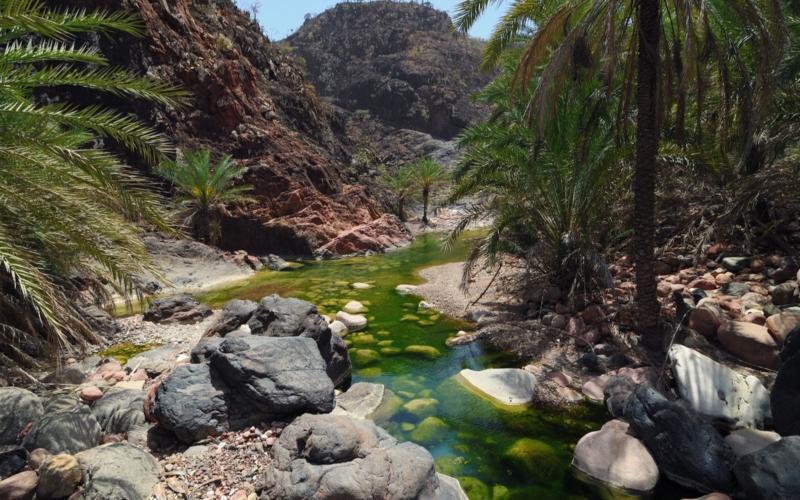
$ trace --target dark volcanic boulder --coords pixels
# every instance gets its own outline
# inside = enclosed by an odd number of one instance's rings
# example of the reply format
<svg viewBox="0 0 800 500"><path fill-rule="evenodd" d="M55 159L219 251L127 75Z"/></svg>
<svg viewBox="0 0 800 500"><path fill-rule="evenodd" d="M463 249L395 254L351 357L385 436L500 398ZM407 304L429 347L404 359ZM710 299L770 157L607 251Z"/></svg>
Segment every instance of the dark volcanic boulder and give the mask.
<svg viewBox="0 0 800 500"><path fill-rule="evenodd" d="M4 479L21 471L26 467L28 459L28 452L25 448L17 446L0 446L0 479Z"/></svg>
<svg viewBox="0 0 800 500"><path fill-rule="evenodd" d="M721 436L709 423L693 412L680 404L668 400L654 389L646 385L640 385L628 399L624 411L624 419L629 422L631 430L643 441L663 473L675 482L704 491L733 491L734 483L731 467L734 455Z"/></svg>
<svg viewBox="0 0 800 500"><path fill-rule="evenodd" d="M13 445L18 443L20 432L29 424L39 420L43 414L43 405L38 396L24 389L12 387L0 388L0 434L0 445Z"/></svg>
<svg viewBox="0 0 800 500"><path fill-rule="evenodd" d="M787 337L781 351L781 358L782 362L770 395L770 401L773 419L773 424L776 431L783 436L794 435L800 435L800 326L793 329Z"/></svg>
<svg viewBox="0 0 800 500"><path fill-rule="evenodd" d="M749 500L763 500L794 499L800 498L800 475L797 470L800 463L800 437L791 436L769 445L753 453L745 455L738 460L734 468L734 472L739 483Z"/></svg>
<svg viewBox="0 0 800 500"><path fill-rule="evenodd" d="M157 300L153 302L143 316L143 320L158 323L195 323L201 321L206 317L211 315L212 311L207 306L200 304L191 296L185 294L181 294L176 296Z"/></svg>
<svg viewBox="0 0 800 500"><path fill-rule="evenodd" d="M204 336L209 336L218 335L223 336L232 331L237 329L248 321L258 306L255 301L234 299L226 303L215 322L205 333Z"/></svg>
<svg viewBox="0 0 800 500"><path fill-rule="evenodd" d="M101 399L94 403L91 410L104 432L113 434L120 433L125 433L145 423L145 419L143 407L145 395L145 391L130 389L115 389L111 388Z"/></svg>
<svg viewBox="0 0 800 500"><path fill-rule="evenodd" d="M87 406L79 405L72 410L46 415L36 422L21 444L30 451L39 448L43 448L54 454L65 453L73 454L83 450L97 446L100 442L102 430L95 417Z"/></svg>
<svg viewBox="0 0 800 500"><path fill-rule="evenodd" d="M629 377L621 376L615 376L610 379L603 389L604 399L604 403L610 415L616 418L622 418L626 404L629 397L636 389L636 385Z"/></svg>
<svg viewBox="0 0 800 500"><path fill-rule="evenodd" d="M181 366L168 376L156 390L151 413L163 427L173 432L182 442L191 443L208 436L274 419L291 417L306 412L330 412L334 406L334 388L316 344L312 339L296 337L279 338L245 335L207 343L208 350L200 363Z"/></svg>
<svg viewBox="0 0 800 500"><path fill-rule="evenodd" d="M399 443L385 431L368 420L356 420L345 416L323 415L303 415L286 427L272 449L274 464L265 474L258 488L262 500L282 500L312 498L319 500L348 499L425 499L456 500L460 498L459 490L446 483L435 473L433 459L429 452L420 446L409 442Z"/></svg>
<svg viewBox="0 0 800 500"><path fill-rule="evenodd" d="M79 453L76 457L84 471L85 482L83 494L79 497L85 500L125 500L144 499L152 497L153 489L159 481L160 466L157 460L150 454L128 443L115 443L98 447Z"/></svg>
<svg viewBox="0 0 800 500"><path fill-rule="evenodd" d="M273 337L307 337L314 340L326 364L327 373L336 387L346 387L350 385L352 367L347 348L343 340L337 335L332 334L324 318L320 316L315 304L294 298L283 298L277 295L265 296L258 305L251 301L233 300L225 304L219 319L206 333L205 338L192 350L192 358L196 362L210 354L219 343L213 340L215 335L225 336L246 324L252 334Z"/></svg>

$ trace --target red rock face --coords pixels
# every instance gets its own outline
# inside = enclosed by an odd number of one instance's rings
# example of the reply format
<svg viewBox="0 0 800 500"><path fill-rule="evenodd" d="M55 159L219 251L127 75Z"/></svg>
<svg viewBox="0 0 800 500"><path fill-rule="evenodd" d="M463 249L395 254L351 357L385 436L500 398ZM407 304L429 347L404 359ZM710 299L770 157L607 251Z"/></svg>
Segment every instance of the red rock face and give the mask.
<svg viewBox="0 0 800 500"><path fill-rule="evenodd" d="M193 94L191 102L181 110L140 103L127 109L164 131L181 148L207 147L219 153L229 153L248 167L245 181L253 185L255 204L233 208L223 223L222 247L245 250L251 253L340 254L382 249L407 241L408 234L397 219L384 213L377 202L347 174L350 144L344 134L344 124L333 108L320 100L293 58L262 35L257 25L229 0L203 1L179 0L63 0L55 3L140 12L146 35L140 39L114 34L110 38L100 37L97 42L104 54L117 66L124 66L182 86Z"/></svg>

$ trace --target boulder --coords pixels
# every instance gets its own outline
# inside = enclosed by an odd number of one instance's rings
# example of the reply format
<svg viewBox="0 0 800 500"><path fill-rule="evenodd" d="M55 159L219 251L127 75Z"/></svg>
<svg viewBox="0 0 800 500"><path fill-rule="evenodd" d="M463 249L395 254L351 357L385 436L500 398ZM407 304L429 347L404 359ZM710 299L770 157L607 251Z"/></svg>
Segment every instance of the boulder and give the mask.
<svg viewBox="0 0 800 500"><path fill-rule="evenodd" d="M80 394L80 399L85 402L90 403L97 401L103 397L103 392L99 387L95 386L88 386L81 389Z"/></svg>
<svg viewBox="0 0 800 500"><path fill-rule="evenodd" d="M454 500L463 498L450 481L441 481L435 471L433 459L428 451L418 445L408 442L398 444L388 433L368 420L355 420L341 415L303 415L286 427L272 449L273 466L264 474L259 488L262 500L281 500L312 498L319 500L380 498L386 500L434 498L444 500Z"/></svg>
<svg viewBox="0 0 800 500"><path fill-rule="evenodd" d="M783 361L778 372L770 395L774 429L783 436L800 435L800 327L796 327L790 334L784 344L781 354Z"/></svg>
<svg viewBox="0 0 800 500"><path fill-rule="evenodd" d="M223 336L237 329L242 325L247 323L252 315L259 306L255 301L235 299L225 303L215 322L209 327L203 336L209 336L216 335Z"/></svg>
<svg viewBox="0 0 800 500"><path fill-rule="evenodd" d="M699 307L693 309L689 312L688 321L688 326L702 335L711 338L715 337L725 315L718 305L710 303L706 303Z"/></svg>
<svg viewBox="0 0 800 500"><path fill-rule="evenodd" d="M263 335L269 337L307 337L312 339L316 342L319 352L326 363L328 375L336 387L348 387L353 372L346 345L338 335L333 335L326 321L318 312L317 307L307 301L291 298L282 298L277 295L272 295L263 298L247 323L253 335Z"/></svg>
<svg viewBox="0 0 800 500"><path fill-rule="evenodd" d="M603 425L601 430L589 433L580 439L575 448L572 465L579 470L593 479L613 488L619 488L635 494L646 494L655 488L659 478L659 471L657 465L645 446L636 438L628 434L628 424L620 420L612 420Z"/></svg>
<svg viewBox="0 0 800 500"><path fill-rule="evenodd" d="M347 326L339 320L333 320L329 325L330 331L331 329L332 334L337 335L340 337L345 337L349 332Z"/></svg>
<svg viewBox="0 0 800 500"><path fill-rule="evenodd" d="M47 399L44 403L44 414L49 414L70 411L74 409L81 402L76 397L70 394L58 394L60 395L55 395Z"/></svg>
<svg viewBox="0 0 800 500"><path fill-rule="evenodd" d="M230 430L248 426L271 419L291 417L304 412L330 412L334 406L334 386L326 371L326 366L313 339L301 337L278 338L251 335L240 337L228 337L211 349L204 362L179 367L161 383L155 393L151 410L154 417L163 427L173 432L181 441L189 443Z"/></svg>
<svg viewBox="0 0 800 500"><path fill-rule="evenodd" d="M108 391L104 397L92 406L91 410L104 432L110 434L126 433L135 428L145 423L145 418L143 410L145 392L140 390L126 389L120 389L115 387Z"/></svg>
<svg viewBox="0 0 800 500"><path fill-rule="evenodd" d="M365 316L358 314L353 314L343 311L336 312L336 320L344 324L349 331L353 332L362 330L367 327L368 321Z"/></svg>
<svg viewBox="0 0 800 500"><path fill-rule="evenodd" d="M169 324L177 323L188 324L195 323L201 321L212 314L211 309L203 304L199 304L196 299L186 294L180 294L175 296L156 300L153 302L144 314L143 319L151 322Z"/></svg>
<svg viewBox="0 0 800 500"><path fill-rule="evenodd" d="M762 427L771 420L770 395L759 379L751 375L743 375L686 346L676 344L672 346L668 354L672 372L676 380L680 396L698 413L720 420L733 427Z"/></svg>
<svg viewBox="0 0 800 500"><path fill-rule="evenodd" d="M737 461L734 468L734 473L748 500L800 499L800 476L797 472L797 466L800 462L800 436L791 436L780 440L744 456Z"/></svg>
<svg viewBox="0 0 800 500"><path fill-rule="evenodd" d="M677 483L704 491L732 491L734 484L731 468L733 461L733 453L723 439L711 425L689 409L679 404L668 400L652 388L643 384L638 387L628 399L624 412L624 416L635 436L642 440L663 473Z"/></svg>
<svg viewBox="0 0 800 500"><path fill-rule="evenodd" d="M766 319L766 326L769 332L780 346L781 346L791 331L800 325L800 313L787 312L783 312L778 314L773 314Z"/></svg>
<svg viewBox="0 0 800 500"><path fill-rule="evenodd" d="M14 445L19 442L20 432L29 424L39 420L45 412L40 398L28 390L12 387L1 387L0 392L0 406L3 410L0 414L0 445Z"/></svg>
<svg viewBox="0 0 800 500"><path fill-rule="evenodd" d="M751 259L748 257L735 257L724 257L720 262L725 269L732 272L736 273L741 271L750 266Z"/></svg>
<svg viewBox="0 0 800 500"><path fill-rule="evenodd" d="M508 405L520 405L529 404L533 398L536 388L536 379L534 375L526 370L511 368L503 368L499 369L486 369L478 371L468 369L460 370L458 379L466 381L470 385L500 403Z"/></svg>
<svg viewBox="0 0 800 500"><path fill-rule="evenodd" d="M345 392L336 397L336 406L332 413L336 415L346 415L353 418L373 420L379 424L389 420L400 408L402 401L391 391L381 384L361 382L353 385Z"/></svg>
<svg viewBox="0 0 800 500"><path fill-rule="evenodd" d="M743 456L757 451L781 439L780 435L771 431L762 431L746 428L735 430L725 437L725 440L737 458L741 458Z"/></svg>
<svg viewBox="0 0 800 500"><path fill-rule="evenodd" d="M750 323L735 321L722 323L717 333L718 338L723 347L729 352L749 363L768 368L774 369L778 368L778 347L766 327Z"/></svg>
<svg viewBox="0 0 800 500"><path fill-rule="evenodd" d="M38 480L38 474L34 471L24 471L0 481L0 497L4 500L30 500L35 496Z"/></svg>
<svg viewBox="0 0 800 500"><path fill-rule="evenodd" d="M405 284L400 284L395 287L395 291L400 295L408 295L416 293L417 286Z"/></svg>
<svg viewBox="0 0 800 500"><path fill-rule="evenodd" d="M144 370L150 377L155 377L172 369L176 364L176 360L179 354L183 351L184 347L173 344L167 344L156 348L142 352L130 358L124 367L132 371L137 370Z"/></svg>
<svg viewBox="0 0 800 500"><path fill-rule="evenodd" d="M343 311L349 314L361 314L366 312L367 308L359 301L351 300L343 307Z"/></svg>
<svg viewBox="0 0 800 500"><path fill-rule="evenodd" d="M128 443L114 443L107 445L101 446L79 453L76 457L79 461L86 477L83 495L83 500L121 500L150 498L154 487L159 483L160 466L157 460L150 454Z"/></svg>
<svg viewBox="0 0 800 500"><path fill-rule="evenodd" d="M58 499L70 496L77 488L83 478L83 473L80 464L74 456L67 454L60 454L51 457L43 463L41 465L38 470L39 478L37 489L37 499Z"/></svg>
<svg viewBox="0 0 800 500"><path fill-rule="evenodd" d="M772 301L775 305L785 305L797 302L798 286L797 282L791 281L787 281L785 282L770 288L770 294Z"/></svg>
<svg viewBox="0 0 800 500"><path fill-rule="evenodd" d="M27 464L29 455L27 450L23 447L12 445L2 445L0 448L0 479L11 476L23 470Z"/></svg>
<svg viewBox="0 0 800 500"><path fill-rule="evenodd" d="M610 415L615 418L621 418L629 396L633 393L636 388L637 384L627 377L621 376L613 376L605 384L602 390L604 403Z"/></svg>
<svg viewBox="0 0 800 500"><path fill-rule="evenodd" d="M274 271L282 271L286 270L291 269L292 266L285 260L279 256L272 254L267 255L259 257L260 262L268 269Z"/></svg>
<svg viewBox="0 0 800 500"><path fill-rule="evenodd" d="M31 450L38 448L43 448L53 453L68 453L73 454L83 450L97 446L100 442L102 430L95 417L87 406L80 405L69 411L47 414L34 424L30 431L25 437L22 444L26 449Z"/></svg>

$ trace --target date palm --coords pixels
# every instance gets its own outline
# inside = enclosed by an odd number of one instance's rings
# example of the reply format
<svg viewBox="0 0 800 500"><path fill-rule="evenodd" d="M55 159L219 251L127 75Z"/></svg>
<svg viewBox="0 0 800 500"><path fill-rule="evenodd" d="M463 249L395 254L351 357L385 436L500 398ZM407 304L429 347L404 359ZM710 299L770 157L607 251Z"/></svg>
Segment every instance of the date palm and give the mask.
<svg viewBox="0 0 800 500"><path fill-rule="evenodd" d="M252 187L242 184L236 184L247 168L234 161L230 155L224 155L213 165L210 150L185 151L183 158L177 161L167 160L159 168L160 174L172 182L180 193L178 203L186 224L192 231L197 239L209 243L217 243L220 236L219 217L227 213L226 206L229 204L247 202L251 199L246 194Z"/></svg>
<svg viewBox="0 0 800 500"><path fill-rule="evenodd" d="M78 33L120 31L133 35L140 34L139 24L131 14L54 9L37 0L5 0L0 3L0 149L0 337L0 365L9 357L19 362L31 361L30 355L65 348L96 338L81 318L75 299L78 283L89 286L98 299L108 298L104 285L109 285L126 297L138 289L133 277L152 267L139 237L141 223L166 230L170 228L162 215L160 199L149 190L148 183L108 151L90 147L105 138L153 163L171 151L167 140L132 117L95 105L83 106L66 102L42 102L34 98L34 92L46 88L72 86L110 94L127 99L144 99L167 105L177 104L183 93L167 85L107 66L108 62L92 47L75 45L73 38Z"/></svg>
<svg viewBox="0 0 800 500"><path fill-rule="evenodd" d="M413 198L417 190L416 180L412 166L402 166L392 173L384 168L381 173L381 183L390 191L397 201L397 215L402 222L406 222L405 206L407 202Z"/></svg>
<svg viewBox="0 0 800 500"><path fill-rule="evenodd" d="M423 224L429 224L428 211L431 194L444 182L450 177L440 164L429 158L419 160L419 161L412 165L411 169L413 174L414 181L421 192L423 204L423 215L422 220Z"/></svg>
<svg viewBox="0 0 800 500"><path fill-rule="evenodd" d="M722 1L718 0L680 0L672 2L653 0L512 0L508 11L495 28L484 53L484 67L493 67L505 50L519 43L521 34L533 29L533 34L527 41L512 85L524 89L534 76L538 75L537 85L528 98L528 115L542 133L554 114L559 95L569 80L587 80L598 77L606 80L609 95L619 88L617 121L614 128L621 140L627 140L629 110L635 107L636 143L632 188L634 195L634 231L632 247L636 265L637 301L637 326L652 346L661 342L657 335L659 314L654 268L655 181L658 147L668 122L673 121L678 142L683 141L689 97L693 96L696 121L695 142L701 139L710 82L716 80L717 91L713 95L718 101L719 144L731 148L730 124L738 117L740 165L745 163L753 147L753 134L773 91L772 78L774 69L781 60L785 39L780 3L775 0ZM489 5L503 0L463 0L459 5L455 21L458 28L466 31Z"/></svg>

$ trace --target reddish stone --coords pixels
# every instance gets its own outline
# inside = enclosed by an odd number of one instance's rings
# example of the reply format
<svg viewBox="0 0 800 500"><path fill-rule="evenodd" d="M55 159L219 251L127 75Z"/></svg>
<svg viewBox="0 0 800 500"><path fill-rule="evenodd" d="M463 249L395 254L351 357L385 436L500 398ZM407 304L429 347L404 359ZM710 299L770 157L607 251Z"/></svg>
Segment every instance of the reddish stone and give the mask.
<svg viewBox="0 0 800 500"><path fill-rule="evenodd" d="M570 335L577 336L581 335L585 329L585 325L583 321L580 317L573 317L569 319L567 325L566 330Z"/></svg>
<svg viewBox="0 0 800 500"><path fill-rule="evenodd" d="M762 260L757 258L750 261L750 269L754 272L758 273L762 272L765 268L765 262Z"/></svg>
<svg viewBox="0 0 800 500"><path fill-rule="evenodd" d="M748 363L772 369L777 369L779 364L778 347L766 327L750 323L735 321L722 323L717 333L719 341L726 350Z"/></svg>
<svg viewBox="0 0 800 500"><path fill-rule="evenodd" d="M688 326L702 335L711 338L715 337L722 321L723 315L722 311L717 307L710 304L702 307L698 307L692 310L689 314Z"/></svg>
<svg viewBox="0 0 800 500"><path fill-rule="evenodd" d="M93 402L98 400L103 397L103 392L98 387L94 386L90 386L82 389L80 393L80 398L84 401L89 402Z"/></svg>
<svg viewBox="0 0 800 500"><path fill-rule="evenodd" d="M4 500L28 500L32 499L36 491L38 480L38 476L36 472L32 471L24 471L0 481L0 497Z"/></svg>
<svg viewBox="0 0 800 500"><path fill-rule="evenodd" d="M781 313L772 315L766 318L766 327L775 340L778 345L782 345L791 330L800 325L800 313L783 312Z"/></svg>
<svg viewBox="0 0 800 500"><path fill-rule="evenodd" d="M717 289L718 285L716 283L712 277L712 279L700 278L701 279L696 279L688 284L688 288L696 288L709 291Z"/></svg>
<svg viewBox="0 0 800 500"><path fill-rule="evenodd" d="M605 313L601 307L594 304L587 307L581 314L583 321L587 324L591 325L596 324L602 322L605 318Z"/></svg>
<svg viewBox="0 0 800 500"><path fill-rule="evenodd" d="M109 360L99 366L95 371L95 373L101 374L120 371L122 368L121 364L115 360Z"/></svg>
<svg viewBox="0 0 800 500"><path fill-rule="evenodd" d="M717 275L714 277L715 282L718 286L722 286L728 284L732 282L734 277L733 273L729 272L725 272Z"/></svg>

